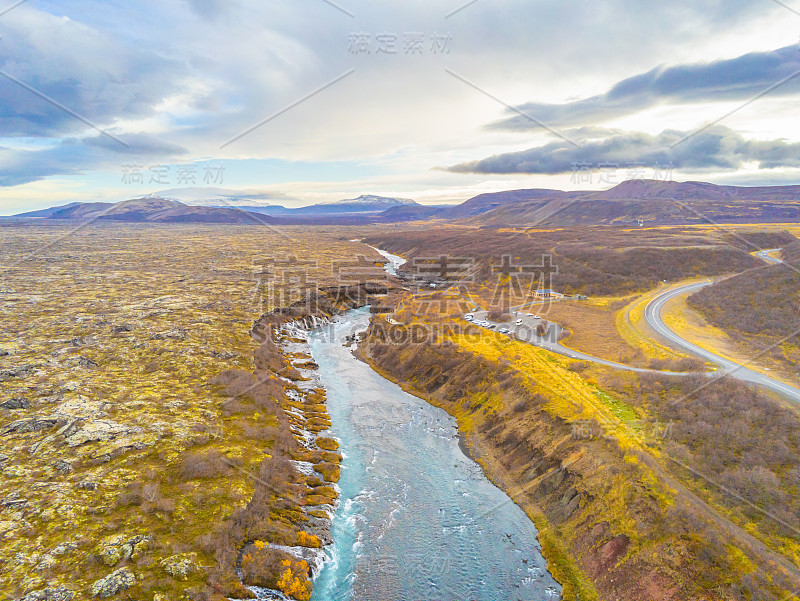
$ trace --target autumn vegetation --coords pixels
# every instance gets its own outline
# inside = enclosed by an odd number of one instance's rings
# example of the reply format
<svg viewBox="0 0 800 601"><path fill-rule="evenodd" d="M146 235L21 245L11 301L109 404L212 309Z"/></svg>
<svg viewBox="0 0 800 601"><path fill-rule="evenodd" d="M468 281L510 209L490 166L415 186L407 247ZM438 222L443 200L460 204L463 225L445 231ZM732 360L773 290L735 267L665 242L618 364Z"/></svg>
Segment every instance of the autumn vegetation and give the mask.
<svg viewBox="0 0 800 601"><path fill-rule="evenodd" d="M675 281L698 275L708 276L735 273L760 265L760 261L750 255L751 248L744 248L737 237L719 231L685 227L634 229L614 227L573 227L575 228L498 230L490 229L466 230L451 228L421 229L372 235L366 239L369 243L409 259L410 263L402 268L408 272L414 271L413 258L435 258L442 255L471 258L475 261L474 280L478 283L491 284L497 277L491 266L499 264L503 255L513 257L515 265L542 265L542 254L551 256L558 272L552 275L552 287L563 293L599 296L622 295L649 290L663 280ZM762 242L779 246L785 234L761 235Z"/></svg>
<svg viewBox="0 0 800 601"><path fill-rule="evenodd" d="M670 404L691 392L694 380L620 379L608 384L609 372L569 369L571 364L519 343L498 341L498 337L470 335L429 344L387 343L373 330L365 354L377 369L454 415L489 476L502 486L535 519L550 568L565 587L565 599L777 599L793 585L792 573L772 565L775 556L797 557L790 530L761 513L730 499L672 461L671 456L693 470L719 478L766 511L777 501L794 498L779 514L796 524L798 417L757 393L724 382L677 406ZM759 555L745 533L753 528L774 552ZM735 390L738 402L724 405Z"/></svg>
<svg viewBox="0 0 800 601"><path fill-rule="evenodd" d="M408 258L442 255L474 257L476 280L456 292L411 289L404 297L393 297L392 325L374 318L362 353L378 371L452 414L486 473L528 512L537 525L549 569L564 586L564 599L676 600L784 600L800 585L798 460L800 449L798 413L769 395L733 380L637 374L572 360L474 326L461 319L473 304L491 308L491 286L498 276L487 268L506 254L533 263L549 252L560 267L552 286L565 293L582 292L598 295L586 302L553 303L547 310L547 319L572 324L564 343L598 355L655 369L689 371L706 369L700 360L678 354L646 352L616 330L630 304L665 280L745 272L724 282L777 270L751 255L753 248L776 248L794 240L787 232L744 229L732 235L709 228L660 228L636 230L613 228L571 228L567 230L461 230L444 228L377 235L369 240ZM794 246L783 255L791 260ZM499 320L503 310L493 306Z"/></svg>
<svg viewBox="0 0 800 601"><path fill-rule="evenodd" d="M264 547L244 575L258 572L277 586L290 561L291 578L284 578L285 591L307 596L308 567L269 546L275 544L316 548L326 541L318 527L329 515L316 506L335 503L333 490L298 473L291 460L307 453L294 436L306 425L306 414L323 423L325 393L298 391L296 380L309 359L286 358L273 340L250 332L255 321L275 308L275 298L296 302L305 292L289 285L272 296L254 269L270 257L301 256L310 261L308 279L324 288L337 285L330 265L365 254L364 247L347 241L351 236L286 228L282 234L260 227L101 225L78 228L25 226L0 228L3 280L0 286L0 393L0 562L0 590L12 600L30 594L49 599L60 586L86 599L93 583L122 568L135 574L135 584L117 595L119 599L185 598L197 601L252 597L235 572L250 541L264 541ZM315 462L334 466L335 440L316 451ZM299 417L288 417L288 390L301 397ZM41 427L9 429L9 425L28 421ZM125 551L128 540L136 552ZM73 411L51 419L59 411Z"/></svg>
<svg viewBox="0 0 800 601"><path fill-rule="evenodd" d="M713 325L722 329L752 355L764 353L781 364L791 373L795 373L800 359L800 267L800 242L795 241L786 246L782 253L786 264L769 265L763 264L730 278L725 279L692 295L688 300L689 306L698 311Z"/></svg>

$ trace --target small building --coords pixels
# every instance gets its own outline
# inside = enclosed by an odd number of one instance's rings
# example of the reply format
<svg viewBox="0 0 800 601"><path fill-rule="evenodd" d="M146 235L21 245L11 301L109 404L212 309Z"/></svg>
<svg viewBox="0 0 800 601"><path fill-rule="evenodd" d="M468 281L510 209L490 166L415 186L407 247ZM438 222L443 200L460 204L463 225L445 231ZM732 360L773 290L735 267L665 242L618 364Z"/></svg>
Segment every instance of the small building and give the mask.
<svg viewBox="0 0 800 601"><path fill-rule="evenodd" d="M535 298L543 300L560 300L565 298L565 295L557 292L551 289L543 289L535 292Z"/></svg>

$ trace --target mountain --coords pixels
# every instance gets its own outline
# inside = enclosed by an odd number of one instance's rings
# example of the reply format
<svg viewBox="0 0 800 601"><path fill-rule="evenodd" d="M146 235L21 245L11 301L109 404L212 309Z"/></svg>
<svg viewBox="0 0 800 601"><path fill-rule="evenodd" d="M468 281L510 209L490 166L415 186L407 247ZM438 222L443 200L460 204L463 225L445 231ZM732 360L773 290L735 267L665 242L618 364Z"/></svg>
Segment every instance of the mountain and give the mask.
<svg viewBox="0 0 800 601"><path fill-rule="evenodd" d="M378 221L380 214L388 209L403 207L423 208L412 200L367 195L356 198L329 203L322 203L295 209L274 205L211 206L186 204L180 200L152 194L141 198L115 203L97 202L75 203L17 215L13 218L83 221L90 220L153 223L281 224L362 225ZM187 190L196 190L190 196L196 201L202 196L204 202L219 202L223 189L175 189L170 193L183 193Z"/></svg>
<svg viewBox="0 0 800 601"><path fill-rule="evenodd" d="M296 223L300 224L311 223L352 224L373 222L381 215L387 211L398 209L421 209L425 208L412 200L368 195L363 195L357 198L316 204L298 208L288 208L281 206L254 206L238 205L234 207L247 211L280 217L282 223Z"/></svg>
<svg viewBox="0 0 800 601"><path fill-rule="evenodd" d="M559 198L568 193L559 190L543 189L524 189L491 193L485 193L472 198L459 205L441 210L439 215L445 218L452 219L464 218L482 214L504 205L515 204L534 200Z"/></svg>
<svg viewBox="0 0 800 601"><path fill-rule="evenodd" d="M397 222L414 221L425 220L433 218L438 218L441 210L446 207L415 205L417 206L400 205L390 208L382 212L378 217L379 221L392 223Z"/></svg>
<svg viewBox="0 0 800 601"><path fill-rule="evenodd" d="M218 208L234 208L268 215L292 215L356 213L378 213L396 206L419 206L414 200L386 197L374 195L363 195L357 198L316 204L298 208L289 208L281 204L273 204L274 199L282 202L298 200L281 193L252 190L238 190L210 187L188 187L164 190L145 197L175 200L191 206L202 206Z"/></svg>
<svg viewBox="0 0 800 601"><path fill-rule="evenodd" d="M191 206L203 206L221 208L243 208L247 207L260 208L268 208L276 210L285 209L282 205L273 204L273 200L283 202L297 200L282 193L257 190L240 190L212 187L186 187L164 190L160 191L145 197L162 198L166 199L177 200Z"/></svg>
<svg viewBox="0 0 800 601"><path fill-rule="evenodd" d="M67 209L82 203L74 202L66 205L62 205L45 209L23 213L14 216L18 218L50 218L52 214L63 209Z"/></svg>
<svg viewBox="0 0 800 601"><path fill-rule="evenodd" d="M482 214L505 204L517 203L533 199L559 196L567 193L558 190L540 189L531 189L527 190L516 190L482 194L457 205L450 205L434 207L416 204L412 206L403 205L394 207L383 212L380 217L380 221L395 222L434 219L445 219L449 220L466 218Z"/></svg>
<svg viewBox="0 0 800 601"><path fill-rule="evenodd" d="M133 223L199 223L222 224L243 224L274 223L270 217L259 216L237 209L190 206L175 200L150 196L144 198L128 200L117 203L73 203L61 207L17 215L17 218L35 218L53 220L88 221L111 221Z"/></svg>
<svg viewBox="0 0 800 601"><path fill-rule="evenodd" d="M606 191L595 193L594 198L606 200L636 200L659 199L724 201L729 199L749 201L785 200L800 200L800 186L722 186L704 182L691 181L685 182L669 182L649 180L631 180L622 183Z"/></svg>
<svg viewBox="0 0 800 601"><path fill-rule="evenodd" d="M800 221L800 186L750 187L722 186L701 182L668 182L648 180L634 180L624 182L608 190L598 192L582 191L544 194L534 200L503 201L508 199L507 193L500 193L499 206L476 216L460 220L465 224L494 227L543 225L548 226L593 225L672 225L708 223L787 222ZM482 206L487 206L487 199L482 199Z"/></svg>
<svg viewBox="0 0 800 601"><path fill-rule="evenodd" d="M362 195L357 198L317 204L305 207L294 209L292 212L296 214L326 214L349 213L379 213L398 206L405 206L420 207L421 205L412 200L371 195Z"/></svg>
<svg viewBox="0 0 800 601"><path fill-rule="evenodd" d="M190 205L178 200L153 195L117 203L74 203L14 216L27 219L80 220L96 219L107 221L158 223L213 223L246 224L252 223L316 225L359 225L437 220L478 227L528 227L538 225L553 227L577 225L674 225L708 223L743 223L800 222L800 186L722 186L701 182L668 182L649 180L631 180L604 191L568 191L545 189L514 190L478 195L458 205L442 207L424 206L412 200L369 195L294 209L278 205L249 204L219 207ZM202 190L207 202L220 197L220 189Z"/></svg>

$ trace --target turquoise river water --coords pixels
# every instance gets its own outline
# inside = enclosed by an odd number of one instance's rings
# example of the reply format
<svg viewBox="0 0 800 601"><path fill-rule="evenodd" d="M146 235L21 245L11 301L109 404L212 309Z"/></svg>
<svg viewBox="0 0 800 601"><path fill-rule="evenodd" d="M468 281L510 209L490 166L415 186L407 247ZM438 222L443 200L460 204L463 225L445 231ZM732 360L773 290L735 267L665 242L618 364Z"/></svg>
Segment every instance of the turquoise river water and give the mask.
<svg viewBox="0 0 800 601"><path fill-rule="evenodd" d="M486 479L479 465L464 455L459 446L455 420L445 412L406 392L355 358L343 344L344 336L367 329L369 309L353 310L310 335L310 345L321 383L327 390L332 435L340 441L343 460L340 503L333 519L334 543L326 551L328 558L315 580L312 601L354 600L363 601L547 601L560 598L560 588L548 572L536 538L537 532L532 522L503 492Z"/></svg>

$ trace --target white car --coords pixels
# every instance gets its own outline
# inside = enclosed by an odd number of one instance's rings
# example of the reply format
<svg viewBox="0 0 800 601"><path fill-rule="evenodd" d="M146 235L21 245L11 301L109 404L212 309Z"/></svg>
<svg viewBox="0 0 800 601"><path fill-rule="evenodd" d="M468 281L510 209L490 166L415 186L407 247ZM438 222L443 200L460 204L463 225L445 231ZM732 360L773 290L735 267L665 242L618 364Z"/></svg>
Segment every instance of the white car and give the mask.
<svg viewBox="0 0 800 601"><path fill-rule="evenodd" d="M468 321L472 321L474 320L474 316L472 314L468 314L464 316L464 319Z"/></svg>
<svg viewBox="0 0 800 601"><path fill-rule="evenodd" d="M537 319L541 319L542 318L538 315L534 315L533 318L539 320Z"/></svg>
<svg viewBox="0 0 800 601"><path fill-rule="evenodd" d="M523 320L521 319L517 319L515 323L518 327L519 326L523 325Z"/></svg>

